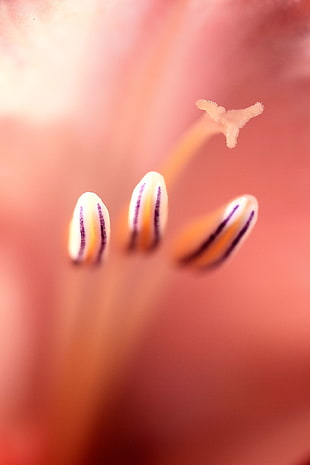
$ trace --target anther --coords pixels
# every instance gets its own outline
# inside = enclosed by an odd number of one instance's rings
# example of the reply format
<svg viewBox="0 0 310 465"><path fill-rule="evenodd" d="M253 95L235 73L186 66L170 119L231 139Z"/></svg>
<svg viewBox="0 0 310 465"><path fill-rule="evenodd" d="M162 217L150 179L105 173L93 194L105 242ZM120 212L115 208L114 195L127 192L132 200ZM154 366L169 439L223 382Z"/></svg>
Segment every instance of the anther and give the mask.
<svg viewBox="0 0 310 465"><path fill-rule="evenodd" d="M257 219L258 209L258 204L256 198L250 195L244 195L233 200L229 203L204 218L197 221L185 230L177 240L174 252L174 257L179 264L191 266L197 269L211 269L221 264L234 254L243 242L253 227Z"/></svg>
<svg viewBox="0 0 310 465"><path fill-rule="evenodd" d="M110 220L108 210L98 195L91 192L85 192L79 198L75 207L70 225L69 231L68 250L70 258L77 264L83 263L98 264L101 262L108 249L110 234Z"/></svg>
<svg viewBox="0 0 310 465"><path fill-rule="evenodd" d="M168 207L168 202L166 186L163 176L156 172L148 172L137 185L133 191L129 207L128 216L129 239L128 246L129 250L143 250L141 251L151 250L158 246L163 235L167 221Z"/></svg>

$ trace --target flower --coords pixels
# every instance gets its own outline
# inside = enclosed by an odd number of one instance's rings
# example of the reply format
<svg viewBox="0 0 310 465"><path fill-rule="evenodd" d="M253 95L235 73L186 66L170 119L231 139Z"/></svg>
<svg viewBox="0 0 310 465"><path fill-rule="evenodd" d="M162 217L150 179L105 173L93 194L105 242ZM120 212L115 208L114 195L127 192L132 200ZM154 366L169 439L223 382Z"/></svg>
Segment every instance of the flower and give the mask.
<svg viewBox="0 0 310 465"><path fill-rule="evenodd" d="M71 269L65 258L65 231L62 245L59 235L64 231L77 195L86 190L96 191L108 205L113 222L139 178L162 163L169 149L197 114L192 102L203 95L230 108L240 108L261 100L265 105L265 114L242 133L236 151L225 154L220 140L214 138L191 163L171 197L171 205L182 199L183 210L197 216L246 191L259 197L261 217L253 240L229 267L206 277L172 272L148 330L127 367L123 393L113 410L114 434L111 420L105 423L105 441L98 435L96 454L103 448L106 458L118 453L115 462L196 464L210 462L217 464L243 463L250 464L296 462L307 454L309 367L308 332L309 272L307 219L308 161L307 153L309 112L306 97L309 85L308 32L309 7L307 1L236 1L198 2L194 1L108 2L82 1L61 3L4 2L0 10L2 25L1 94L2 185L1 295L2 299L1 368L0 419L6 446L2 445L3 462L34 463L48 431L62 431L46 427L46 395L56 391L64 378L50 376L60 368L51 362L59 359L65 374L66 360L73 375L67 377L68 394L61 390L67 401L57 413L70 419L70 408L78 404L81 367L97 371L101 358L86 360L91 348L81 344L95 318L102 318L96 289L103 287L109 268L100 273ZM127 296L133 292L134 279L127 280L116 311L103 336L112 335L111 325L127 317ZM72 321L76 321L73 357L62 358L67 349ZM176 209L170 213L171 235L178 231L183 220ZM103 368L115 366L119 344L117 340ZM132 257L137 273L143 258ZM109 281L115 293L120 277ZM159 255L153 257L153 267L163 258Z"/></svg>

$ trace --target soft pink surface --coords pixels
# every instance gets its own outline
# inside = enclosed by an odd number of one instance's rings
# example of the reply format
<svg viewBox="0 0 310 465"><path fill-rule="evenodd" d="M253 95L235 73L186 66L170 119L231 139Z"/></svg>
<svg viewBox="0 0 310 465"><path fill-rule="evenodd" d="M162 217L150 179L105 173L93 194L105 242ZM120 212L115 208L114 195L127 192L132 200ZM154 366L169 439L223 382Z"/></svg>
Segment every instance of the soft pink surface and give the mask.
<svg viewBox="0 0 310 465"><path fill-rule="evenodd" d="M49 322L61 304L62 277L71 280L65 250L65 228L76 198L82 191L93 190L102 196L111 210L113 219L130 194L130 189L147 170L157 169L174 140L199 113L192 104L199 98L211 99L226 107L239 108L262 100L266 112L241 132L237 149L229 152L218 137L199 153L171 197L170 233L177 230L184 222L242 193L255 194L260 204L259 222L249 241L230 265L208 276L195 276L177 269L160 300L152 325L141 343L121 405L115 446L120 449L131 443L125 456L146 450L142 464L291 465L309 452L310 406L310 305L309 135L310 43L308 1L129 1L88 2L80 0L42 7L42 2L3 2L0 8L2 89L0 93L1 113L1 212L0 413L0 428L15 430L6 426L23 423L23 415L31 409L40 386L40 374L49 340ZM29 457L36 455L29 446Z"/></svg>

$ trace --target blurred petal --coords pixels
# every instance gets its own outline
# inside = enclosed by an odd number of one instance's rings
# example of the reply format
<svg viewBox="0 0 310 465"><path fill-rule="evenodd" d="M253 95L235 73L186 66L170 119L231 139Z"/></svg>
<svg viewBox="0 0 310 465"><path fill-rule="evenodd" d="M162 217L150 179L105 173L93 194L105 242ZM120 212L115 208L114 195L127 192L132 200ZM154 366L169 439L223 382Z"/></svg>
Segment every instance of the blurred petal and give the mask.
<svg viewBox="0 0 310 465"><path fill-rule="evenodd" d="M193 162L171 198L171 234L182 226L184 219L177 202L182 198L182 209L198 215L240 192L249 191L260 199L260 217L254 240L235 262L206 281L176 274L162 298L158 319L145 337L124 396L119 424L115 418L117 445L134 443L125 460L145 447L144 463L179 464L280 464L297 461L308 453L308 432L310 424L309 319L309 266L310 260L308 204L309 192L309 106L306 98L309 91L309 1L162 1L117 1L111 2L50 2L43 8L41 2L2 2L0 10L1 32L0 91L2 154L1 186L2 212L2 245L9 257L3 273L8 311L4 326L12 334L12 340L4 336L1 364L13 383L35 384L38 390L47 358L50 321L63 305L63 287L69 292L73 277L65 260L65 228L76 196L89 188L112 200L112 217L129 197L132 184L149 169L156 169L181 132L198 115L193 103L202 96L234 109L260 100L265 104L265 114L245 131L233 153L225 153L220 140L215 139ZM31 405L26 389L20 398L4 386L0 399L0 412L7 405Z"/></svg>

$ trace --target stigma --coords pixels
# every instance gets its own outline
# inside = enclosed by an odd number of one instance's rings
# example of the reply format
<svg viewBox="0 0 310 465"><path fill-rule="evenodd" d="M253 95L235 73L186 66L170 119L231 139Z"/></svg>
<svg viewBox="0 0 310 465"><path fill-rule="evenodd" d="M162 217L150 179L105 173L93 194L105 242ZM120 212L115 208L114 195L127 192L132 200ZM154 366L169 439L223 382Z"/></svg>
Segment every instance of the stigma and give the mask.
<svg viewBox="0 0 310 465"><path fill-rule="evenodd" d="M226 108L208 100L201 99L196 102L196 106L201 110L205 111L207 116L215 126L217 132L222 132L226 139L226 144L228 148L232 148L236 147L239 133L241 128L242 128L252 119L258 116L262 113L264 108L262 104L258 102L246 108L237 110L226 110Z"/></svg>
<svg viewBox="0 0 310 465"><path fill-rule="evenodd" d="M197 269L211 269L223 263L235 253L253 228L257 219L258 211L258 203L255 197L251 195L244 195L236 198L205 217L197 220L184 230L176 241L174 252L174 257L177 263Z"/></svg>
<svg viewBox="0 0 310 465"><path fill-rule="evenodd" d="M107 208L101 199L97 194L90 192L85 192L79 198L76 204L69 228L68 249L69 255L72 261L76 264L80 264L84 263L97 265L101 263L108 250L110 235L110 220Z"/></svg>
<svg viewBox="0 0 310 465"><path fill-rule="evenodd" d="M129 238L128 245L128 250L134 250L147 251L155 249L159 244L163 236L167 221L168 213L168 199L165 181L162 175L155 171L151 171L146 174L136 186L133 191L130 202L128 212L128 234Z"/></svg>

